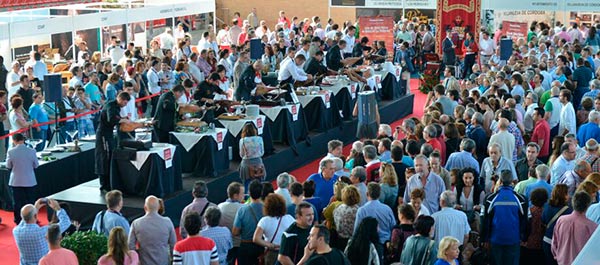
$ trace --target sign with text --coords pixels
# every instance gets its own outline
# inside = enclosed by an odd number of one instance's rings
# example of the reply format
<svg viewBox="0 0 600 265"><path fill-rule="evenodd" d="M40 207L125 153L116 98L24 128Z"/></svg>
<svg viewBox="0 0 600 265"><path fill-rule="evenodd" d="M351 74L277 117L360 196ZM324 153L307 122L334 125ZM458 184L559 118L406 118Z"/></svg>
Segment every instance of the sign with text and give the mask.
<svg viewBox="0 0 600 265"><path fill-rule="evenodd" d="M527 38L528 28L528 24L525 22L503 21L502 23L502 27L503 35L515 41L520 38L528 39Z"/></svg>
<svg viewBox="0 0 600 265"><path fill-rule="evenodd" d="M360 37L365 36L372 42L376 40L385 42L386 49L389 53L394 50L393 45L394 40L393 31L394 22L393 17L389 16L363 17L359 17L360 33Z"/></svg>

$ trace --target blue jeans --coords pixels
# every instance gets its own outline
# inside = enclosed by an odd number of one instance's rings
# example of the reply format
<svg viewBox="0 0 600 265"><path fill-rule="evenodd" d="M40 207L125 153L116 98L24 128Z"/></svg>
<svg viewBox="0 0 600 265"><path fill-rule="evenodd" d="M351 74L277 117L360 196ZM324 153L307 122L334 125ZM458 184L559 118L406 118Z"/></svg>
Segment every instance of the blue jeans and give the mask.
<svg viewBox="0 0 600 265"><path fill-rule="evenodd" d="M32 132L32 138L35 139L39 139L43 141L36 147L35 146L36 151L42 151L44 148L46 144L47 136L47 129L42 129L39 131L36 130L38 129L33 129Z"/></svg>
<svg viewBox="0 0 600 265"><path fill-rule="evenodd" d="M519 265L520 253L520 244L510 245L501 245L491 244L491 254L492 264L499 265Z"/></svg>
<svg viewBox="0 0 600 265"><path fill-rule="evenodd" d="M79 119L78 122L78 138L85 136L91 135L95 135L95 132L94 127L92 122L89 118L87 119Z"/></svg>

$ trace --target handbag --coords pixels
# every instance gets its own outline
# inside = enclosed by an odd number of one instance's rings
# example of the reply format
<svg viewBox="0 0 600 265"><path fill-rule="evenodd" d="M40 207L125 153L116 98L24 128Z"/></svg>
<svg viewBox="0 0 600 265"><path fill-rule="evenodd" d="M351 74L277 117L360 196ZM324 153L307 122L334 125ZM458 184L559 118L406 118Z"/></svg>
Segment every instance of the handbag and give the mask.
<svg viewBox="0 0 600 265"><path fill-rule="evenodd" d="M265 264L265 259L268 254L270 250L266 249L258 258L258 264L260 265L267 265L267 264ZM281 223L281 222L284 216L280 217L277 227L273 235L273 236L269 242L270 243L272 243L273 242L275 238ZM271 265L269 263L268 265Z"/></svg>
<svg viewBox="0 0 600 265"><path fill-rule="evenodd" d="M265 177L265 169L264 164L259 164L261 165L249 165L248 168L248 174L251 179L261 179Z"/></svg>

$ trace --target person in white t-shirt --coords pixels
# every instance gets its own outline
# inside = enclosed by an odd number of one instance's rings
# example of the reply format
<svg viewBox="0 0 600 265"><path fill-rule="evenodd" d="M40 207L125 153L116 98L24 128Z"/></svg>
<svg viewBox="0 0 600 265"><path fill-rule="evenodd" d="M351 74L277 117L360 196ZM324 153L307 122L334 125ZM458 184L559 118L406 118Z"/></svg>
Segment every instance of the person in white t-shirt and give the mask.
<svg viewBox="0 0 600 265"><path fill-rule="evenodd" d="M286 214L286 201L280 194L270 194L265 198L263 207L264 215L258 222L253 238L254 243L260 246L268 249L267 253L265 256L265 264L274 264L277 259L278 252L281 242L282 235L289 226L295 222L295 218L290 215Z"/></svg>
<svg viewBox="0 0 600 265"><path fill-rule="evenodd" d="M8 92L8 99L10 100L11 97L17 92L20 87L20 75L21 77L20 68L21 64L17 61L12 62L12 71L10 71L7 75L6 81L6 85ZM11 108L9 103L9 109Z"/></svg>
<svg viewBox="0 0 600 265"><path fill-rule="evenodd" d="M122 107L121 106L120 116L123 117L127 117L130 121L134 121L138 118L136 105L135 102L136 94L132 83L127 81L128 82L124 82L124 86L123 91L127 92L131 97L126 106Z"/></svg>

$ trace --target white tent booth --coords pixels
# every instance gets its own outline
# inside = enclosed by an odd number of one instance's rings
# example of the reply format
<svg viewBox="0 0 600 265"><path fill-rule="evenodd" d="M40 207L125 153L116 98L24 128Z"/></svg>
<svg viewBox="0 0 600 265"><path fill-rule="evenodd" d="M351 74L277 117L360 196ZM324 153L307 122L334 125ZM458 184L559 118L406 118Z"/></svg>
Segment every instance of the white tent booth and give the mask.
<svg viewBox="0 0 600 265"><path fill-rule="evenodd" d="M61 6L43 10L33 15L24 11L0 13L0 38L0 55L4 56L7 69L13 59L22 59L23 55L34 49L39 51L59 49L61 58L49 58L49 60L57 59L62 60L72 58L75 53L75 45L81 40L87 38L93 41L86 41L91 52L98 51L103 51L110 36L115 35L120 36L121 41L134 42L136 46L146 48L151 38L163 32L165 27L174 26L178 20L185 20L192 30L206 30L208 24L214 24L215 0L189 0L171 1L145 0L145 3L128 2L124 3L92 3Z"/></svg>

